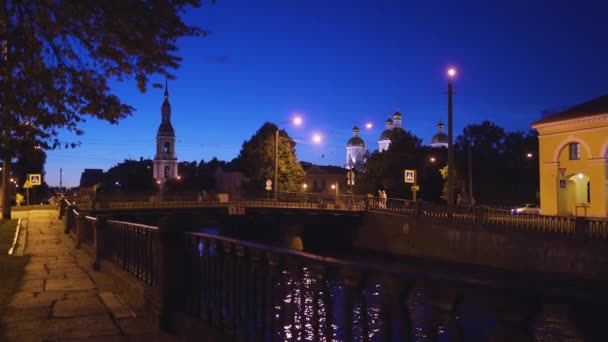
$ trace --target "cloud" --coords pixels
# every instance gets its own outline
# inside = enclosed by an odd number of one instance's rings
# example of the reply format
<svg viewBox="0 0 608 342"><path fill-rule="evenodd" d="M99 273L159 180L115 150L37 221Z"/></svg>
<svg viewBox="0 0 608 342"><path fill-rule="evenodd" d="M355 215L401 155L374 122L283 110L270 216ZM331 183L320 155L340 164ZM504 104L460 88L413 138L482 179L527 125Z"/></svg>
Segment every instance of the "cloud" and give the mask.
<svg viewBox="0 0 608 342"><path fill-rule="evenodd" d="M207 61L212 64L231 64L232 62L231 58L227 56L218 56L216 57L208 58L208 60Z"/></svg>

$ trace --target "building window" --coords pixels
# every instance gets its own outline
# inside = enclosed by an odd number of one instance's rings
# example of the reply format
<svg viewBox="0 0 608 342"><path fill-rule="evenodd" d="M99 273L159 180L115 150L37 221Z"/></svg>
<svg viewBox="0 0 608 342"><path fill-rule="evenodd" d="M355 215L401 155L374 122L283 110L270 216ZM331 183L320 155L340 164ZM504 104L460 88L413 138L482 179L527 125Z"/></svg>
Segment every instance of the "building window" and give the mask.
<svg viewBox="0 0 608 342"><path fill-rule="evenodd" d="M164 147L164 153L171 153L170 150L170 144L169 142L165 142Z"/></svg>
<svg viewBox="0 0 608 342"><path fill-rule="evenodd" d="M164 172L164 178L169 178L169 173L170 169L168 165L166 167L165 165Z"/></svg>
<svg viewBox="0 0 608 342"><path fill-rule="evenodd" d="M580 144L578 143L570 143L569 146L569 159L572 160L576 160L580 159Z"/></svg>

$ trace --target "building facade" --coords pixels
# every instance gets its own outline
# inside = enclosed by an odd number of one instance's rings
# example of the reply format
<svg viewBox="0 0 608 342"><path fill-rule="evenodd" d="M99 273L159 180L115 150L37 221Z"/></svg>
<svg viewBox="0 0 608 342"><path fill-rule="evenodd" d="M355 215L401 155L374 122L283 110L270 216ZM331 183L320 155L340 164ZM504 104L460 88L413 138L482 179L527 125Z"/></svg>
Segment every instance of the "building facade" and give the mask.
<svg viewBox="0 0 608 342"><path fill-rule="evenodd" d="M381 134L378 141L379 147L379 151L382 152L388 149L390 145L391 141L391 137L393 130L398 129L402 129L402 117L401 113L397 111L393 115L393 119L387 119L386 124L386 128Z"/></svg>
<svg viewBox="0 0 608 342"><path fill-rule="evenodd" d="M175 150L175 132L171 123L171 109L168 97L169 99L168 87L166 83L164 95L164 100L161 109L161 122L156 137L156 151L153 163L153 175L158 184L163 184L168 180L177 178L178 174L178 162Z"/></svg>
<svg viewBox="0 0 608 342"><path fill-rule="evenodd" d="M347 183L347 175L348 169L336 166L325 166L315 165L308 163L301 163L306 173L303 187L306 192L319 194L336 196L341 195L346 195L350 189Z"/></svg>
<svg viewBox="0 0 608 342"><path fill-rule="evenodd" d="M354 135L347 141L346 154L346 168L350 169L354 168L357 164L361 164L365 162L364 159L365 157L366 145L363 139L359 135L360 129L355 126L352 131Z"/></svg>
<svg viewBox="0 0 608 342"><path fill-rule="evenodd" d="M569 215L599 217L608 217L608 94L573 107L563 112L558 113L532 123L532 127L538 131L539 135L540 198L542 213L548 215Z"/></svg>
<svg viewBox="0 0 608 342"><path fill-rule="evenodd" d="M433 147L443 147L447 148L448 146L448 136L444 132L445 125L441 122L440 121L437 125L437 130L438 132L433 136L432 141L430 145Z"/></svg>

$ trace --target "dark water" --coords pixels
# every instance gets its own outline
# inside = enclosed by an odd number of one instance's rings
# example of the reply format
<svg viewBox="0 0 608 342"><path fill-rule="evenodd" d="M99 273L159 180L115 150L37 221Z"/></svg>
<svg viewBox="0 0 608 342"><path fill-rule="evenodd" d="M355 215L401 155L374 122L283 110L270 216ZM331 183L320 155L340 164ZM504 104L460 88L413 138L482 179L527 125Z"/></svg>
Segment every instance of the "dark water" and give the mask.
<svg viewBox="0 0 608 342"><path fill-rule="evenodd" d="M463 298L453 310L443 311L438 315L427 294L427 286L422 283L414 283L406 302L407 314L412 328L411 337L413 341L487 341L494 340L496 332L502 329L520 329L522 333L533 338L533 341L584 341L572 322L567 299L535 300L535 305L539 306L527 323L504 327L497 317L495 306L489 304L483 288L466 290L468 295ZM274 306L276 318L280 317L281 310L288 310L293 317L288 324L283 322L282 331L276 332L280 341L312 341L314 336L313 321L314 299L318 300L318 326L323 327L328 318L326 309L327 303L314 293L319 287L316 280L308 270L303 269L301 275L293 275L283 270L282 281L287 289L282 291L281 305ZM369 282L354 302L352 322L354 341L386 341L385 330L381 323L381 310L383 294L385 290L380 283ZM344 334L342 325L343 319L344 284L338 279L328 279L324 285L330 289L331 329L318 332L324 341L342 341ZM220 229L213 227L201 228L202 233L220 235ZM397 322L393 327L393 336L403 334ZM358 254L350 260L362 260L362 255ZM434 269L430 268L425 271L433 274ZM349 259L349 255L340 255L341 258ZM367 334L367 339L363 338L362 334ZM396 322L401 318L395 317ZM331 336L326 335L329 330Z"/></svg>

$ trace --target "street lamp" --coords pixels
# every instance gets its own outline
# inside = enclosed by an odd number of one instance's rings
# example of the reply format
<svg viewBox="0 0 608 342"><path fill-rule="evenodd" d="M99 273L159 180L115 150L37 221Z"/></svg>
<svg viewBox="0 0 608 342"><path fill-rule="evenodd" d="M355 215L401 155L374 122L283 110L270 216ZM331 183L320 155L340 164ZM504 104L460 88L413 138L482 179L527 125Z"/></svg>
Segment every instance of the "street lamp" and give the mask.
<svg viewBox="0 0 608 342"><path fill-rule="evenodd" d="M335 183L337 184L332 184L331 187L332 190L335 190L336 202L337 203L338 203L339 193L339 183Z"/></svg>
<svg viewBox="0 0 608 342"><path fill-rule="evenodd" d="M278 125L277 128L275 132L275 158L274 163L275 161L274 180L274 200L277 201L278 197L278 169L279 147L279 132L280 130ZM295 116L291 122L296 125L300 125L302 122L302 118L299 116ZM291 121L284 121L286 122L281 122L281 124L291 123L289 122Z"/></svg>
<svg viewBox="0 0 608 342"><path fill-rule="evenodd" d="M452 213L454 197L453 184L454 186L454 167L453 144L453 109L452 96L453 94L452 81L456 74L456 70L452 67L450 67L447 72L448 78L449 79L448 86L448 166L447 189L447 197L448 201L447 206L448 212L448 216L451 217Z"/></svg>

